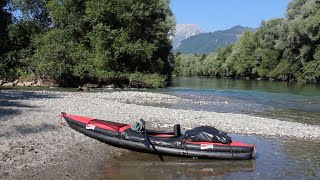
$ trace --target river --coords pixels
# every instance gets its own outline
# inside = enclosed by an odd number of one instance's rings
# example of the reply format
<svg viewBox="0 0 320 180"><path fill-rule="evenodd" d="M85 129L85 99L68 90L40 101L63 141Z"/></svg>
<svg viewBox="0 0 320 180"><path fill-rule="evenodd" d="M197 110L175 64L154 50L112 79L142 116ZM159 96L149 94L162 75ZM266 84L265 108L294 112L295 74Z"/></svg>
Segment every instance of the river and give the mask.
<svg viewBox="0 0 320 180"><path fill-rule="evenodd" d="M231 134L233 139L250 143L255 144L257 149L257 156L254 160L238 161L187 159L183 158L165 157L162 162L158 156L132 152L128 152L107 162L104 166L106 179L179 179L183 180L196 179L320 179L320 142L277 137L250 136ZM249 114L255 116L259 116L280 119L286 121L292 121L314 125L320 125L320 86L316 84L305 84L268 81L257 81L203 78L173 77L170 86L164 89L150 90L153 91L170 94L199 103L177 104L168 106L169 108L184 109L190 109L202 111L207 111Z"/></svg>
<svg viewBox="0 0 320 180"><path fill-rule="evenodd" d="M287 82L263 81L239 80L225 79L201 78L179 77L174 77L171 82L170 86L168 88L161 90L170 94L196 101L205 102L201 104L190 106L191 105L177 104L171 108L176 108L200 110L219 112L225 112L249 114L256 116L269 117L289 121L293 121L310 124L320 125L320 84L289 83Z"/></svg>

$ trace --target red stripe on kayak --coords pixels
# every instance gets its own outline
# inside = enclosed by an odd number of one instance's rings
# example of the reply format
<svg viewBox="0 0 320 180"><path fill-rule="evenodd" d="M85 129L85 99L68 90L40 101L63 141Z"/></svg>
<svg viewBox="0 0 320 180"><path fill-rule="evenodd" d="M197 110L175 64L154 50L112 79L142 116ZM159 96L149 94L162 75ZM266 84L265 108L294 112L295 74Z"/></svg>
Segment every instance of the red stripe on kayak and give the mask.
<svg viewBox="0 0 320 180"><path fill-rule="evenodd" d="M244 143L240 142L233 141L231 144L215 143L213 142L199 142L185 141L186 143L193 144L208 144L218 146L233 146L248 147L254 147L254 145Z"/></svg>
<svg viewBox="0 0 320 180"><path fill-rule="evenodd" d="M132 127L130 126L132 125L126 124L125 126L121 127L120 127L118 131L121 132L122 132Z"/></svg>
<svg viewBox="0 0 320 180"><path fill-rule="evenodd" d="M90 118L81 116L71 115L68 114L67 116L67 114L65 115L64 116L76 121L86 124L87 124L92 120L94 120L94 118Z"/></svg>
<svg viewBox="0 0 320 180"><path fill-rule="evenodd" d="M114 122L110 122L101 120L98 120L94 118L90 118L81 116L73 115L69 115L65 114L67 115L62 115L73 120L86 124L91 124L97 127L104 129L118 132L122 132L132 127L128 124L123 124Z"/></svg>
<svg viewBox="0 0 320 180"><path fill-rule="evenodd" d="M127 129L132 127L130 126L132 125L126 124L125 124L113 122L101 120L94 120L88 123L91 124L97 127L104 129L118 132L122 132Z"/></svg>
<svg viewBox="0 0 320 180"><path fill-rule="evenodd" d="M172 134L152 134L151 136L157 137L161 137L165 138L176 137Z"/></svg>

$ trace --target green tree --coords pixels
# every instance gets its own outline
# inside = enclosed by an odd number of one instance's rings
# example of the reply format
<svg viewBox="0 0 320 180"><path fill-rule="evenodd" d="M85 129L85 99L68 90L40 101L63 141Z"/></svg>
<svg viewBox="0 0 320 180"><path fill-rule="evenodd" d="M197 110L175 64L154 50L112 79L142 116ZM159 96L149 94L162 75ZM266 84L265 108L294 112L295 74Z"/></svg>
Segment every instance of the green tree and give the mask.
<svg viewBox="0 0 320 180"><path fill-rule="evenodd" d="M62 0L58 1L52 0L47 2L46 6L53 22L52 27L46 32L36 38L35 43L36 50L33 57L35 61L34 65L38 74L43 77L56 79L58 81L69 81L73 82L91 80L105 80L114 75L140 72L145 73L154 73L170 75L172 71L172 60L170 36L173 28L173 20L168 1L164 0L154 0L150 1L138 0L107 0ZM49 69L51 73L46 73Z"/></svg>
<svg viewBox="0 0 320 180"><path fill-rule="evenodd" d="M52 21L49 15L48 8L47 10L46 5L48 1L40 0L10 0L13 7L13 8L21 13L21 17L18 18L22 20L22 21L26 21L31 22L37 26L42 32L46 31L52 23Z"/></svg>
<svg viewBox="0 0 320 180"><path fill-rule="evenodd" d="M231 44L224 48L219 48L216 53L213 53L209 54L202 64L203 67L202 68L203 72L202 72L204 76L215 77L223 77L227 76L226 74L224 65L227 59L230 55L232 51L233 45L234 44Z"/></svg>
<svg viewBox="0 0 320 180"><path fill-rule="evenodd" d="M319 82L320 80L320 45L318 46L317 47L315 53L313 56L314 58L314 60L307 63L303 68L303 75L305 80L311 82Z"/></svg>
<svg viewBox="0 0 320 180"><path fill-rule="evenodd" d="M257 47L257 40L255 34L255 33L245 30L242 35L241 37L235 45L231 54L230 53L231 58L234 62L234 69L236 73L237 76L242 77L249 77L253 75L254 74L253 69L256 65L257 61L257 59L254 53Z"/></svg>
<svg viewBox="0 0 320 180"><path fill-rule="evenodd" d="M272 71L279 63L282 54L283 48L279 47L281 43L279 40L280 38L283 25L286 23L285 19L275 19L268 21L264 21L262 22L260 27L257 31L256 33L258 45L257 44L257 48L255 51L256 56L258 60L258 61L255 68L254 67L254 72L258 73L259 77L266 78L270 78L271 76L270 71Z"/></svg>
<svg viewBox="0 0 320 180"><path fill-rule="evenodd" d="M170 74L172 70L172 65L173 57L171 53L171 42L168 37L172 31L173 23L172 14L169 7L168 1L162 0L141 1L133 0L115 0L103 1L105 0L95 1L92 0L87 3L86 16L94 30L88 34L94 51L94 61L100 62L109 68L108 70L127 72L155 72L163 74Z"/></svg>
<svg viewBox="0 0 320 180"><path fill-rule="evenodd" d="M0 77L5 75L7 68L8 65L5 58L6 54L10 49L10 45L8 28L11 23L12 23L11 14L9 13L7 9L9 1L7 0L4 0L0 1L0 44L0 68L1 72L0 73Z"/></svg>
<svg viewBox="0 0 320 180"><path fill-rule="evenodd" d="M54 23L54 26L34 39L35 52L33 56L33 66L35 69L36 75L48 79L53 79L63 84L68 84L72 85L73 82L79 82L80 79L87 76L90 78L90 72L92 71L90 68L91 63L87 63L89 48L88 50L86 33L90 30L85 21L85 0L64 0L58 1L50 0L46 5L48 11Z"/></svg>
<svg viewBox="0 0 320 180"><path fill-rule="evenodd" d="M18 21L8 27L9 34L9 38L10 52L8 52L5 58L6 58L7 65L11 70L13 74L10 76L15 76L11 78L15 78L28 74L32 74L33 72L32 68L31 67L32 61L32 57L34 50L34 49L31 42L33 37L37 34L39 33L39 27L34 23L30 21Z"/></svg>

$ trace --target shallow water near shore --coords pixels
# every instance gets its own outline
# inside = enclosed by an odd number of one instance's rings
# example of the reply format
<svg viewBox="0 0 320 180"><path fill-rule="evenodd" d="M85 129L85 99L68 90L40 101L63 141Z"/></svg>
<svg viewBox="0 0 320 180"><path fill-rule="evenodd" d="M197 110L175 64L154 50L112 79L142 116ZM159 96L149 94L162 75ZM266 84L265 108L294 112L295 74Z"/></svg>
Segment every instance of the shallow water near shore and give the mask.
<svg viewBox="0 0 320 180"><path fill-rule="evenodd" d="M272 139L259 136L248 136L232 135L233 139L250 143L255 144L257 149L257 155L255 159L251 160L215 160L193 159L164 156L162 162L157 155L153 155L133 152L126 152L110 160L104 166L104 175L105 179L115 179L120 180L129 179L177 179L181 180L194 179L278 179L316 179L320 177L320 151L318 147L320 147L320 142L308 142L290 139Z"/></svg>
<svg viewBox="0 0 320 180"><path fill-rule="evenodd" d="M188 100L189 104L184 102L168 106L169 108L184 109L188 109L206 111L248 114L256 116L280 119L281 120L297 122L315 125L320 125L320 84L289 83L287 82L261 81L224 79L206 78L173 77L168 88L156 90L154 91L171 94Z"/></svg>

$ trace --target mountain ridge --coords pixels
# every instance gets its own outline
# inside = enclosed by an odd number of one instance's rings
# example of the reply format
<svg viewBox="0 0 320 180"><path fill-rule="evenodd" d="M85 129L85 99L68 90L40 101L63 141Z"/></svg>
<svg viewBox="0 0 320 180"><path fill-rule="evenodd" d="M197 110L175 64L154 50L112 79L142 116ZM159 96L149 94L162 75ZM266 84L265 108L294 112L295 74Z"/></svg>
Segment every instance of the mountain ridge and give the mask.
<svg viewBox="0 0 320 180"><path fill-rule="evenodd" d="M175 53L178 52L185 54L207 54L215 51L219 48L224 47L232 43L235 43L241 34L246 28L250 31L254 31L256 29L249 27L244 27L240 25L235 26L225 30L220 30L212 32L202 33L192 36L189 37L181 41L180 45L172 51Z"/></svg>
<svg viewBox="0 0 320 180"><path fill-rule="evenodd" d="M174 50L176 48L180 45L181 41L191 36L197 35L198 34L206 32L202 29L202 28L195 24L177 24L175 28L175 34L172 40L172 45Z"/></svg>

